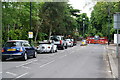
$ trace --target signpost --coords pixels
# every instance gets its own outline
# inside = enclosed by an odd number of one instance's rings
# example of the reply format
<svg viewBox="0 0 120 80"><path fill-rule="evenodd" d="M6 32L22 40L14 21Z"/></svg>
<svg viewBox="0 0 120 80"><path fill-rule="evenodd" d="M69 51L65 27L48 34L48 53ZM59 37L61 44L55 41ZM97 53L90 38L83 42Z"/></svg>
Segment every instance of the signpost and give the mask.
<svg viewBox="0 0 120 80"><path fill-rule="evenodd" d="M33 38L33 32L28 32L28 36L29 38Z"/></svg>
<svg viewBox="0 0 120 80"><path fill-rule="evenodd" d="M114 15L114 29L117 29L117 43L116 52L116 56L119 57L119 45L118 41L119 37L118 37L120 26L120 12L116 12Z"/></svg>
<svg viewBox="0 0 120 80"><path fill-rule="evenodd" d="M33 32L31 31L32 23L32 16L31 18L32 14L32 3L30 1L30 32L28 32L29 37L29 41L31 45L31 38L33 38Z"/></svg>

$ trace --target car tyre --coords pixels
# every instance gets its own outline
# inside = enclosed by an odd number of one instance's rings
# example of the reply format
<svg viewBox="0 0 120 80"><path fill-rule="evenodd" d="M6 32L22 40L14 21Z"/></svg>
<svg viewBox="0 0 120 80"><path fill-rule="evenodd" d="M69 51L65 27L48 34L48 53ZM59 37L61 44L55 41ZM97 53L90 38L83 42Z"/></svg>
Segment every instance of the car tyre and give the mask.
<svg viewBox="0 0 120 80"><path fill-rule="evenodd" d="M65 49L67 49L67 45L66 44Z"/></svg>
<svg viewBox="0 0 120 80"><path fill-rule="evenodd" d="M22 58L23 61L26 61L28 58L26 53L25 52Z"/></svg>
<svg viewBox="0 0 120 80"><path fill-rule="evenodd" d="M58 49L56 48L55 52L58 52Z"/></svg>
<svg viewBox="0 0 120 80"><path fill-rule="evenodd" d="M66 49L65 48L65 46L62 46L62 50Z"/></svg>
<svg viewBox="0 0 120 80"><path fill-rule="evenodd" d="M34 58L38 57L37 56L37 52L35 50L33 57Z"/></svg>
<svg viewBox="0 0 120 80"><path fill-rule="evenodd" d="M0 60L5 61L6 61L6 58L3 58Z"/></svg>
<svg viewBox="0 0 120 80"><path fill-rule="evenodd" d="M54 52L53 47L50 52L53 53Z"/></svg>

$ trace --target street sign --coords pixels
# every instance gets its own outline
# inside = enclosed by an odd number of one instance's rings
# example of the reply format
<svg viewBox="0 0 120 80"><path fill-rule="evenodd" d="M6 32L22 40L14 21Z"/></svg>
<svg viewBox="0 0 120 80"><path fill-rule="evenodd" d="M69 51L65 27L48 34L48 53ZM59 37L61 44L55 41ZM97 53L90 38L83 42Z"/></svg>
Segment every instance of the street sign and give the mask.
<svg viewBox="0 0 120 80"><path fill-rule="evenodd" d="M114 14L114 28L116 29L120 29L120 12L118 12Z"/></svg>
<svg viewBox="0 0 120 80"><path fill-rule="evenodd" d="M33 38L33 32L28 32L28 36L29 38Z"/></svg>
<svg viewBox="0 0 120 80"><path fill-rule="evenodd" d="M117 44L117 34L114 34L114 44ZM120 34L118 34L119 39L118 40L118 44L120 44Z"/></svg>

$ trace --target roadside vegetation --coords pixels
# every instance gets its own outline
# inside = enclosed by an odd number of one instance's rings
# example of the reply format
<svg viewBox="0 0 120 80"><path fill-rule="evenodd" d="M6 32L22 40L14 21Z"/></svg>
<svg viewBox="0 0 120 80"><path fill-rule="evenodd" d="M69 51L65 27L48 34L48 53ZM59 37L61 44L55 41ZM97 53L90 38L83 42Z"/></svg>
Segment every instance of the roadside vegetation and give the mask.
<svg viewBox="0 0 120 80"><path fill-rule="evenodd" d="M14 40L18 39L27 40L28 38L28 33L29 31L33 31L34 35L33 41L36 42L41 40L48 39L52 35L64 35L66 38L69 34L72 37L83 37L83 22L84 24L84 37L97 35L102 36L108 36L108 20L110 20L110 38L112 39L115 32L115 31L113 28L113 13L118 12L120 12L120 2L109 2L111 3L105 2L99 2L95 5L91 14L91 18L89 19L86 13L82 13L81 15L81 11L77 9L74 9L71 5L66 2L43 2L39 3L32 2L32 27L30 30L30 3L28 2L3 2L2 5L2 35L3 33L2 39L3 43L7 41L8 40ZM110 15L108 15L108 6L110 9Z"/></svg>

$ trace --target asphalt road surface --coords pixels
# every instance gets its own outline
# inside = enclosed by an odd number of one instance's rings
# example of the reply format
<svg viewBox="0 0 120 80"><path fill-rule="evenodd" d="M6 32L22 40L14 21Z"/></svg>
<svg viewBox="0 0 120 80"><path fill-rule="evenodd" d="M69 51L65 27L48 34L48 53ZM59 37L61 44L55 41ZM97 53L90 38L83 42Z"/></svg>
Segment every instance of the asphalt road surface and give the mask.
<svg viewBox="0 0 120 80"><path fill-rule="evenodd" d="M107 78L107 72L105 63L103 59L103 55L105 52L105 45L101 45L95 44L91 45L83 46L78 45L73 47L69 47L69 48L64 50L60 50L56 53L50 53L38 54L37 58L33 58L29 59L26 61L14 60L10 60L2 62L2 71L3 69L2 76L4 78Z"/></svg>

